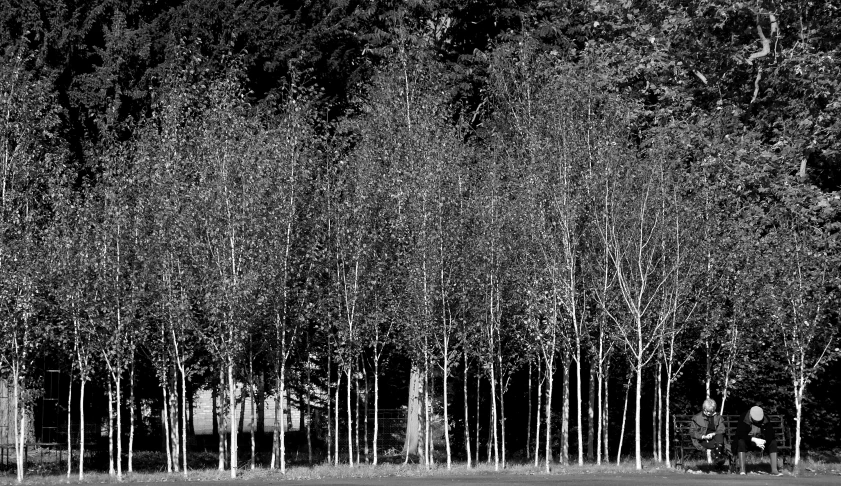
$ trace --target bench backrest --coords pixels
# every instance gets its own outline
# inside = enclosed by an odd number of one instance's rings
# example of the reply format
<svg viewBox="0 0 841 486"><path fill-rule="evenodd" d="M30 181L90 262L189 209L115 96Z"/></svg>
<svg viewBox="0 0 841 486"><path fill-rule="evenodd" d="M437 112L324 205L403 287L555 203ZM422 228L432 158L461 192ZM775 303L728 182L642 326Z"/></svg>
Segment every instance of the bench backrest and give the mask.
<svg viewBox="0 0 841 486"><path fill-rule="evenodd" d="M673 419L675 434L675 443L682 447L693 447L689 432L693 415L673 415ZM785 422L782 415L767 415L769 421L774 430L778 448L785 449L790 448L790 436L785 426ZM739 421L744 416L738 415L722 415L725 426L725 440L732 441L735 436L737 426Z"/></svg>

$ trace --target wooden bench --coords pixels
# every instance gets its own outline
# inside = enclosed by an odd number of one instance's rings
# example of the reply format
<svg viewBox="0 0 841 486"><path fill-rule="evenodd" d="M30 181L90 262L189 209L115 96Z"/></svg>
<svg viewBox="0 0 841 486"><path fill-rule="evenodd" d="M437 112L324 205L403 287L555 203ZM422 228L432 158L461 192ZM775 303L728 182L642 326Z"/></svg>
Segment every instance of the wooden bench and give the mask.
<svg viewBox="0 0 841 486"><path fill-rule="evenodd" d="M694 456L704 458L704 451L699 451L693 444L689 433L693 415L673 415L674 433L672 442L674 451L674 466L686 468L685 461ZM792 447L790 432L786 427L783 415L766 415L774 431L779 456L783 458L783 465L787 464L787 459L791 457ZM739 420L743 419L743 415L722 415L725 427L724 439L727 444L732 444L736 434L736 430ZM734 449L733 454L737 455Z"/></svg>

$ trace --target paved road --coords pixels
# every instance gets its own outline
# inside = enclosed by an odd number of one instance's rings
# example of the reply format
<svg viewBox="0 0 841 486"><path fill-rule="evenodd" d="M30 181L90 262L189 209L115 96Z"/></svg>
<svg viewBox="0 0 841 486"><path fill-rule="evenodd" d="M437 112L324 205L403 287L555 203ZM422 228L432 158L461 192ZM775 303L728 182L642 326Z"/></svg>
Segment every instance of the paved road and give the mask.
<svg viewBox="0 0 841 486"><path fill-rule="evenodd" d="M601 474L581 475L513 475L509 474L438 477L394 477L330 479L320 480L208 482L165 482L166 486L220 486L224 485L239 486L251 486L273 484L289 486L439 486L464 485L492 485L535 486L550 485L613 486L618 485L659 486L676 485L685 486L766 485L841 486L841 476L817 476L796 478L788 475L781 477L774 477L767 475L697 475L673 473L653 474L605 475Z"/></svg>

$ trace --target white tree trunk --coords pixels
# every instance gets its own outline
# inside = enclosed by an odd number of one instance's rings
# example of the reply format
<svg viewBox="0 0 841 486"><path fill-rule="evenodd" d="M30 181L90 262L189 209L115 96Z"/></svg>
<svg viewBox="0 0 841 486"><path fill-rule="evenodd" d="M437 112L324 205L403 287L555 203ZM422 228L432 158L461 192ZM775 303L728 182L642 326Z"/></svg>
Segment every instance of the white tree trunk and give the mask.
<svg viewBox="0 0 841 486"><path fill-rule="evenodd" d="M109 465L108 472L109 476L115 476L114 457L114 442L113 423L114 419L113 404L113 393L111 376L107 380L108 385L107 387L108 409L108 445L109 449L108 454Z"/></svg>
<svg viewBox="0 0 841 486"><path fill-rule="evenodd" d="M553 384L554 378L552 374L552 367L547 364L545 372L548 380L547 387L547 394L545 403L546 425L545 423L546 431L545 449L544 452L545 458L544 469L546 473L550 473L551 451L551 430L552 408L551 409L552 400Z"/></svg>
<svg viewBox="0 0 841 486"><path fill-rule="evenodd" d="M796 470L800 462L801 431L802 415L802 401L804 389L804 386L795 383L795 401L796 413L795 436L794 453L793 466Z"/></svg>
<svg viewBox="0 0 841 486"><path fill-rule="evenodd" d="M379 422L379 370L378 359L375 355L374 362L374 421L373 442L372 446L373 452L373 459L372 464L376 467L378 460L378 444Z"/></svg>
<svg viewBox="0 0 841 486"><path fill-rule="evenodd" d="M582 364L581 355L580 337L576 334L576 352L575 356L576 368L576 390L577 412L577 439L578 445L578 465L583 467L584 461L583 425L582 427L583 417L583 412L581 390L581 368Z"/></svg>
<svg viewBox="0 0 841 486"><path fill-rule="evenodd" d="M609 429L610 431L609 422L609 392L610 388L609 381L609 362L605 365L604 378L604 401L602 402L604 411L603 411L602 415L604 439L603 443L604 451L604 459L605 463L609 463Z"/></svg>
<svg viewBox="0 0 841 486"><path fill-rule="evenodd" d="M116 462L116 472L118 481L122 481L122 439L121 416L121 369L118 368L115 381L116 383L116 443L117 447Z"/></svg>
<svg viewBox="0 0 841 486"><path fill-rule="evenodd" d="M16 458L16 466L17 482L19 483L23 481L25 465L25 456L24 452L25 442L25 411L21 410L20 399L20 384L21 376L19 363L16 359L13 366L13 371L14 419L15 446Z"/></svg>
<svg viewBox="0 0 841 486"><path fill-rule="evenodd" d="M491 422L493 430L492 431L494 454L494 470L499 471L499 454L497 430L497 425L498 419L497 415L496 394L496 384L494 368L493 364L491 362L490 371L491 392L490 396L492 400L492 415Z"/></svg>
<svg viewBox="0 0 841 486"><path fill-rule="evenodd" d="M83 466L85 451L85 432L84 428L85 424L84 418L84 397L86 377L84 373L80 373L80 390L79 405L80 411L79 438L80 436L79 454L78 479L80 482L84 480L84 471Z"/></svg>
<svg viewBox="0 0 841 486"><path fill-rule="evenodd" d="M540 366L538 366L538 376L537 399L535 433L534 458L534 466L539 467L540 449L540 444L541 414L543 399L543 383L544 379L540 376Z"/></svg>
<svg viewBox="0 0 841 486"><path fill-rule="evenodd" d="M349 362L346 366L347 387L346 385L347 423L348 463L350 468L354 468L353 447L353 438L352 429L353 425L352 414L353 403L351 400L352 374L352 366Z"/></svg>
<svg viewBox="0 0 841 486"><path fill-rule="evenodd" d="M133 447L135 427L135 416L136 412L135 407L136 402L135 399L135 385L134 381L135 365L135 359L134 354L132 352L130 374L130 405L129 409L130 415L130 424L128 448L128 455L127 470L130 475L133 471Z"/></svg>
<svg viewBox="0 0 841 486"><path fill-rule="evenodd" d="M256 392L254 384L253 365L253 357L250 355L249 364L249 374L250 396L251 407L250 408L250 420L249 427L250 431L251 447L250 468L252 471L255 467L255 461L256 447L255 434L256 396Z"/></svg>
<svg viewBox="0 0 841 486"><path fill-rule="evenodd" d="M656 401L655 414L655 438L655 458L656 462L662 462L662 390L661 381L662 363L658 360L655 373L656 373L655 382L656 391L655 396Z"/></svg>
<svg viewBox="0 0 841 486"><path fill-rule="evenodd" d="M470 429L468 395L468 369L467 350L463 348L463 359L464 363L463 374L463 391L464 399L463 403L464 407L464 422L466 461L467 461L466 465L469 470L472 467L471 460Z"/></svg>
<svg viewBox="0 0 841 486"><path fill-rule="evenodd" d="M597 398L598 406L596 414L597 431L596 432L596 464L600 466L602 458L602 448L603 418L604 412L603 403L603 388L604 384L603 379L602 355L601 342L600 346L597 364L597 381L596 386L598 387L597 394Z"/></svg>
<svg viewBox="0 0 841 486"><path fill-rule="evenodd" d="M642 381L642 360L637 358L636 381L635 412L635 467L638 471L642 469L641 458L641 403ZM638 356L642 357L642 342L641 339L638 343Z"/></svg>
<svg viewBox="0 0 841 486"><path fill-rule="evenodd" d="M452 467L451 448L449 430L448 399L448 383L449 365L447 339L445 336L443 379L443 402L444 422L445 444L447 459L447 468L449 471Z"/></svg>
<svg viewBox="0 0 841 486"><path fill-rule="evenodd" d="M230 432L231 436L230 441L230 476L233 480L237 477L238 459L237 436L236 403L234 377L233 358L229 356L227 366L227 374L229 394L230 418Z"/></svg>
<svg viewBox="0 0 841 486"><path fill-rule="evenodd" d="M627 385L626 383L625 389L626 393L625 394L624 405L622 419L622 425L620 431L620 437L617 450L616 457L616 463L618 467L621 463L621 455L622 447L624 439L624 434L626 425L628 402L628 397L630 386L630 376Z"/></svg>
<svg viewBox="0 0 841 486"><path fill-rule="evenodd" d="M669 373L667 373L667 378L665 386L666 387L665 394L664 414L665 440L665 452L664 454L665 464L667 468L671 468L670 451L670 401L671 377Z"/></svg>
<svg viewBox="0 0 841 486"><path fill-rule="evenodd" d="M72 471L72 431L71 427L72 419L71 410L72 404L73 370L71 369L68 391L67 412L67 479L70 478Z"/></svg>
<svg viewBox="0 0 841 486"><path fill-rule="evenodd" d="M339 461L339 443L340 439L339 428L339 413L340 405L339 401L341 384L342 373L340 369L337 369L337 380L335 393L334 414L335 424L334 431L335 429L334 452L334 465L338 465Z"/></svg>
<svg viewBox="0 0 841 486"><path fill-rule="evenodd" d="M284 403L283 397L286 392L285 381L285 359L281 360L280 375L280 381L279 394L281 402L281 409L280 414L281 418L278 431L279 437L279 461L281 474L286 474L285 452L286 452L285 434L286 422L284 414L289 405L288 403Z"/></svg>
<svg viewBox="0 0 841 486"><path fill-rule="evenodd" d="M531 446L532 404L533 379L532 368L532 360L530 358L528 364L528 405L527 428L526 455L526 459L531 459Z"/></svg>
<svg viewBox="0 0 841 486"><path fill-rule="evenodd" d="M169 400L167 391L166 384L162 384L163 406L162 421L164 426L167 463L167 472L172 474L172 463L171 444L169 420L170 420L169 413L169 408L168 404Z"/></svg>
<svg viewBox="0 0 841 486"><path fill-rule="evenodd" d="M481 369L477 369L476 394L476 420L475 449L475 462L478 466L480 463L480 396L481 374Z"/></svg>
<svg viewBox="0 0 841 486"><path fill-rule="evenodd" d="M182 411L181 422L182 468L185 479L188 475L187 458L187 417L186 386L185 367L179 358L179 368L181 380L181 409Z"/></svg>

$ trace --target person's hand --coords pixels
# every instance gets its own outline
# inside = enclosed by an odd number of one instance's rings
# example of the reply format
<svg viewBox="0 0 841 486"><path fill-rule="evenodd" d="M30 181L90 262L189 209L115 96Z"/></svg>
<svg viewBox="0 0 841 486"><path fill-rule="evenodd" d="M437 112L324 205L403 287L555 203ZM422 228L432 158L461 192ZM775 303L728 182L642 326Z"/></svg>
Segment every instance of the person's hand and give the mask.
<svg viewBox="0 0 841 486"><path fill-rule="evenodd" d="M766 441L764 439L756 438L755 437L751 439L755 444L759 448L764 450L765 444Z"/></svg>
<svg viewBox="0 0 841 486"><path fill-rule="evenodd" d="M715 434L714 433L710 433L703 436L703 439L708 440L714 438Z"/></svg>

